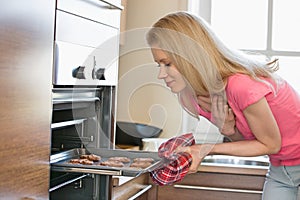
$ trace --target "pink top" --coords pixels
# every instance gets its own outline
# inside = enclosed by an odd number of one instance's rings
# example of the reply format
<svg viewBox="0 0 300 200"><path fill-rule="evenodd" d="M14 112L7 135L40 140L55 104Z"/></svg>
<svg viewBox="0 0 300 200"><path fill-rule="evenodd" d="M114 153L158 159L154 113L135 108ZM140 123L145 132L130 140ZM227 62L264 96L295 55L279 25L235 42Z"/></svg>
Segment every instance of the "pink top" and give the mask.
<svg viewBox="0 0 300 200"><path fill-rule="evenodd" d="M300 165L300 97L287 82L284 81L279 87L277 94L275 94L271 87L264 83L251 79L249 76L241 74L236 74L228 78L228 83L226 87L226 93L229 105L236 116L236 126L246 140L251 140L256 138L248 126L245 116L243 114L243 110L252 104L258 101L262 98L265 97L269 105L276 120L281 133L282 143L281 150L276 154L269 155L271 164L275 166L285 165L287 166ZM199 109L199 114L209 119L211 118L211 114ZM275 86L274 83L267 79L264 79Z"/></svg>

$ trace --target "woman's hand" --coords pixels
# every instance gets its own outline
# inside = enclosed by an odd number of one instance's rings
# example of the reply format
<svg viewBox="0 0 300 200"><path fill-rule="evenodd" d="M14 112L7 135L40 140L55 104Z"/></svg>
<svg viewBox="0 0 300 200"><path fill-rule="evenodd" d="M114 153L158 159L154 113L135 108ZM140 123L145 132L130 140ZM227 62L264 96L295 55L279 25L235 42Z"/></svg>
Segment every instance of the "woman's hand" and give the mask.
<svg viewBox="0 0 300 200"><path fill-rule="evenodd" d="M226 136L230 136L236 133L235 126L235 118L234 114L232 110L228 105L224 98L221 96L216 95L212 97L211 111L212 115L212 123L216 125L221 133L222 134Z"/></svg>
<svg viewBox="0 0 300 200"><path fill-rule="evenodd" d="M200 164L205 157L206 156L207 156L212 149L214 145L215 144L204 144L200 145L194 145L186 147L179 147L174 151L178 153L180 152L184 152L189 153L192 157L192 163L189 169L189 172L187 173L196 173L198 170Z"/></svg>
<svg viewBox="0 0 300 200"><path fill-rule="evenodd" d="M231 108L230 109L227 103L222 96L216 95L214 95L211 99L210 96L198 96L197 98L199 106L205 111L207 112L211 112L212 116L211 121L214 125L218 127L221 134L229 138L234 141L243 140L243 137L239 132L235 126L235 116Z"/></svg>

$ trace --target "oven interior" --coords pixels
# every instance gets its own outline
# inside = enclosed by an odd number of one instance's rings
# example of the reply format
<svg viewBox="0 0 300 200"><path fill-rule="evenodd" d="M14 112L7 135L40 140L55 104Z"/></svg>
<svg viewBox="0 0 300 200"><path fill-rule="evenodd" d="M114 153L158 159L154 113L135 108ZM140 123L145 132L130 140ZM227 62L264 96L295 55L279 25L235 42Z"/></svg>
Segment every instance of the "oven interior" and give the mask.
<svg viewBox="0 0 300 200"><path fill-rule="evenodd" d="M109 87L90 88L57 88L53 89L53 108L51 130L52 128L52 139L51 154L57 153L76 148L86 148L90 147L97 148L112 148L111 140L113 136L111 133L112 131L112 123L113 117L111 111L113 100L114 87Z"/></svg>
<svg viewBox="0 0 300 200"><path fill-rule="evenodd" d="M52 129L51 156L59 153L78 148L82 148L86 149L93 148L113 148L113 121L114 121L112 112L114 101L114 92L115 88L111 86L99 87L60 87L56 86L52 91L53 99L53 105L51 131ZM108 189L109 177L95 174L81 173L77 173L50 170L50 199L58 200L63 199L103 199L108 199Z"/></svg>

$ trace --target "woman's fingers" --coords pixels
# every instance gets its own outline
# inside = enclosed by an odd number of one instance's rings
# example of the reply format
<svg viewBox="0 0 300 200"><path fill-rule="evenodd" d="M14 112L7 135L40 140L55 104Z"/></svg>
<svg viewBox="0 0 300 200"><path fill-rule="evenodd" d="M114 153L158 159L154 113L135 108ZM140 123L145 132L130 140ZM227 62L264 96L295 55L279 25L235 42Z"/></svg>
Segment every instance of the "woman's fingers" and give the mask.
<svg viewBox="0 0 300 200"><path fill-rule="evenodd" d="M221 96L217 96L217 112L221 114L224 114L224 101L222 97Z"/></svg>
<svg viewBox="0 0 300 200"><path fill-rule="evenodd" d="M198 171L198 168L200 164L204 158L206 156L210 153L214 145L212 144L204 144L200 145L194 145L186 147L179 147L174 151L178 153L181 152L185 152L189 153L192 157L192 163L189 169L189 173L194 173Z"/></svg>
<svg viewBox="0 0 300 200"><path fill-rule="evenodd" d="M185 152L190 153L190 147L179 146L174 150L174 154L175 153Z"/></svg>
<svg viewBox="0 0 300 200"><path fill-rule="evenodd" d="M187 173L193 173L197 172L200 164L205 157L212 151L214 144L204 144L200 145L197 145L191 146L190 151L191 151L192 159L192 163L189 169L189 172Z"/></svg>
<svg viewBox="0 0 300 200"><path fill-rule="evenodd" d="M211 109L212 113L212 119L216 126L220 128L224 122L226 116L225 115L225 110L227 109L223 107L228 104L224 104L223 98L221 96L215 95L212 99L212 105Z"/></svg>
<svg viewBox="0 0 300 200"><path fill-rule="evenodd" d="M224 98L221 96L216 95L212 97L212 122L219 128L220 132L224 135L229 135L234 133L235 121L235 116L232 110L228 105Z"/></svg>
<svg viewBox="0 0 300 200"><path fill-rule="evenodd" d="M235 117L233 112L231 108L227 108L228 110L228 114L227 118L230 120L234 120Z"/></svg>
<svg viewBox="0 0 300 200"><path fill-rule="evenodd" d="M199 166L201 162L201 160L194 157L193 158L190 168L189 166L189 169L188 174L195 173L198 171Z"/></svg>

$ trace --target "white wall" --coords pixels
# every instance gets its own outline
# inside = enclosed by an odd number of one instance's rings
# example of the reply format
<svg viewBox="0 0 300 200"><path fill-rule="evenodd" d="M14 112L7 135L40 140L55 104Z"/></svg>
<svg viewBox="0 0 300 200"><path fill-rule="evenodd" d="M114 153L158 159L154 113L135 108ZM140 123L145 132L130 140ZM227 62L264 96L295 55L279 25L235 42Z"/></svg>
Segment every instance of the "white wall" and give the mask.
<svg viewBox="0 0 300 200"><path fill-rule="evenodd" d="M117 111L117 121L133 121L153 125L162 128L164 133L159 137L168 138L185 132L196 131L200 133L198 140L210 140L215 141L219 134L206 134L209 132L215 132L215 128L203 119L196 121L186 115L177 101L177 96L170 92L162 81L157 79L158 69L154 62L149 48L145 40L145 34L152 24L168 13L180 10L187 10L189 0L127 0L126 11L125 30L122 36L122 44L120 48L119 73L118 98Z"/></svg>
<svg viewBox="0 0 300 200"><path fill-rule="evenodd" d="M145 43L144 34L148 28L160 18L170 12L187 9L187 0L127 0L126 11L126 34L120 48L121 54L119 62L119 80L118 91L117 114L117 121L131 121L154 125L163 129L162 137L170 137L181 133L182 110L177 100L177 97L166 88L163 82L157 79L158 69L154 62L150 51Z"/></svg>

